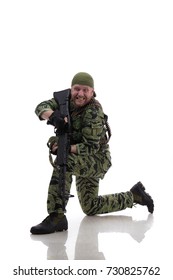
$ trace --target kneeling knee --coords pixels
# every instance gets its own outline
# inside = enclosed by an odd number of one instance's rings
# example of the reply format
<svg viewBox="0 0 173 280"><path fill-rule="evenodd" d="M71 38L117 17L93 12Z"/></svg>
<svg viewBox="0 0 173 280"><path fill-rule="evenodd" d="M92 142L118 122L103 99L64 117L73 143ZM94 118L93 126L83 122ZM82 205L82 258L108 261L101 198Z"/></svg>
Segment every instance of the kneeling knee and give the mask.
<svg viewBox="0 0 173 280"><path fill-rule="evenodd" d="M85 215L90 216L94 216L95 214L92 209L88 208L87 209L83 207L82 206L82 210Z"/></svg>

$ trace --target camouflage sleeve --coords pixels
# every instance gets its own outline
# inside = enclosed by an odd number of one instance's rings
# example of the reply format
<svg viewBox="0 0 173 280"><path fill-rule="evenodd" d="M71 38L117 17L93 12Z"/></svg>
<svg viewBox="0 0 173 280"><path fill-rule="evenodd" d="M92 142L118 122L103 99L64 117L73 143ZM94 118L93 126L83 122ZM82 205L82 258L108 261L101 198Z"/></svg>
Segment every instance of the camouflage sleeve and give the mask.
<svg viewBox="0 0 173 280"><path fill-rule="evenodd" d="M82 142L78 144L76 144L78 154L84 155L89 154L87 155L95 154L100 148L100 140L103 132L104 126L103 128L104 122L104 114L101 108L96 107L92 107L88 110L87 110L84 116L84 120L82 128Z"/></svg>
<svg viewBox="0 0 173 280"><path fill-rule="evenodd" d="M50 110L50 109L54 111L57 107L57 104L54 98L51 99L46 101L44 101L37 105L36 109L35 110L36 115L38 116L40 120L44 120L41 118L41 114L46 111Z"/></svg>

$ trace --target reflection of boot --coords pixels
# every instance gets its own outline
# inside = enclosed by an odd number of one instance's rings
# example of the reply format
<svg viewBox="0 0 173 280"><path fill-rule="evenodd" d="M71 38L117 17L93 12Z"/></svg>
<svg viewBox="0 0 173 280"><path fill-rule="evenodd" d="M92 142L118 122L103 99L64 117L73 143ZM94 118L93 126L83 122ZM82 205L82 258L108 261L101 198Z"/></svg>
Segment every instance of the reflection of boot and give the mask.
<svg viewBox="0 0 173 280"><path fill-rule="evenodd" d="M41 223L37 225L32 227L30 231L33 234L46 234L53 233L59 231L67 230L68 228L68 223L65 215L64 214L52 213L44 219Z"/></svg>
<svg viewBox="0 0 173 280"><path fill-rule="evenodd" d="M48 247L47 252L47 259L50 260L68 260L68 256L67 256L65 243L66 243L68 235L68 232L66 231L65 231L57 233L40 235L31 235L31 239L35 241L40 241L45 245Z"/></svg>
<svg viewBox="0 0 173 280"><path fill-rule="evenodd" d="M130 234L132 238L136 240L136 241L140 243L145 237L145 233L151 228L153 221L153 215L149 214L147 220L135 221L131 221L129 224L129 229L128 233Z"/></svg>
<svg viewBox="0 0 173 280"><path fill-rule="evenodd" d="M97 219L94 223L100 233L111 232L121 233L125 233L129 234L132 238L138 242L141 242L145 237L145 233L152 227L153 221L153 215L149 214L148 213L148 218L145 220L133 220L131 216L127 216L119 215L113 216L113 215L102 217L97 217Z"/></svg>
<svg viewBox="0 0 173 280"><path fill-rule="evenodd" d="M148 211L151 213L153 213L154 209L154 204L153 200L149 194L145 192L145 187L141 184L143 183L139 182L137 184L133 186L130 190L132 192L134 199L134 203L136 203L142 205L146 205L148 207Z"/></svg>
<svg viewBox="0 0 173 280"><path fill-rule="evenodd" d="M101 252L99 252L98 243L98 230L94 223L95 219L94 220L90 217L86 216L82 221L80 225L80 226L77 239L76 241L75 252L75 260L104 260L105 258L103 253Z"/></svg>

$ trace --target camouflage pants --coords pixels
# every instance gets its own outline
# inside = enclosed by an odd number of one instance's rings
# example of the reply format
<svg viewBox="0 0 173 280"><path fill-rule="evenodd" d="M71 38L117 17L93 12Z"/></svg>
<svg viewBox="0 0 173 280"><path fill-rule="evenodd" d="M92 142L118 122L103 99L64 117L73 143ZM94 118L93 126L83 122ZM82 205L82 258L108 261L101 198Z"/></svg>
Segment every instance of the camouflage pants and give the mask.
<svg viewBox="0 0 173 280"><path fill-rule="evenodd" d="M72 181L73 174L76 178L76 189L78 197L81 207L83 211L86 215L92 215L108 213L118 211L133 206L133 197L131 191L118 193L102 195L98 195L99 191L99 182L100 178L103 178L105 174L111 165L109 155L104 157L104 163L95 157L89 156L82 156L71 154L68 159L68 163L67 170L65 177L65 188L66 194L70 194L70 192ZM49 186L47 204L47 209L49 214L53 212L63 213L62 206L62 199L61 190L59 187L59 173L58 169L54 169ZM69 199L65 199L65 204L67 205Z"/></svg>

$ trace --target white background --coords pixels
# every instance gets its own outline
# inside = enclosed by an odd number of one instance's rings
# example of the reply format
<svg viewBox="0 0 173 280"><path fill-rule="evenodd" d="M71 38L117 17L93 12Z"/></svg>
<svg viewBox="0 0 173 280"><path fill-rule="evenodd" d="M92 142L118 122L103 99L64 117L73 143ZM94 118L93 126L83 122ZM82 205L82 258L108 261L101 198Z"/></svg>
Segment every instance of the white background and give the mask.
<svg viewBox="0 0 173 280"><path fill-rule="evenodd" d="M172 99L173 87L172 83L173 71L173 12L172 1L142 1L90 0L84 1L80 0L55 0L13 1L5 0L0 2L0 83L1 105L1 228L5 273L9 265L13 267L22 263L30 263L34 258L33 251L37 243L30 240L29 230L31 226L39 222L47 215L46 210L47 189L52 169L49 163L46 142L53 133L52 127L46 126L46 122L39 122L34 112L36 105L42 101L51 98L54 92L70 87L72 77L79 71L87 71L94 77L97 96L109 118L109 122L112 130L111 147L113 165L101 184L100 193L108 193L126 191L138 181L142 181L155 200L155 226L150 231L150 238L147 242L147 249L145 243L134 252L133 244L119 238L119 250L124 242L129 252L120 258L122 267L127 264L129 255L134 267L140 255L144 263L150 253L156 261L157 265L169 269L170 263L168 258L166 266L164 261L172 247L171 229L172 223L172 191L173 177L172 173L173 161L173 124ZM84 218L76 197L68 203L68 221L76 222L77 217ZM106 248L112 248L111 244L104 248L104 243L109 237L99 234L99 247L105 251L105 258L111 258L111 252L106 252ZM69 259L74 259L74 248L68 238L67 247ZM46 248L42 245L39 257L42 261L46 260ZM77 238L78 222L76 228L71 230L71 234L69 238L73 241ZM134 209L134 217L139 219L145 209ZM40 262L35 254L35 266ZM75 194L75 185L71 192ZM163 248L165 253L158 252ZM21 241L21 235L25 237Z"/></svg>

